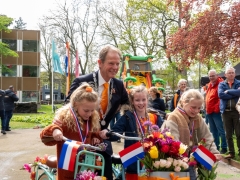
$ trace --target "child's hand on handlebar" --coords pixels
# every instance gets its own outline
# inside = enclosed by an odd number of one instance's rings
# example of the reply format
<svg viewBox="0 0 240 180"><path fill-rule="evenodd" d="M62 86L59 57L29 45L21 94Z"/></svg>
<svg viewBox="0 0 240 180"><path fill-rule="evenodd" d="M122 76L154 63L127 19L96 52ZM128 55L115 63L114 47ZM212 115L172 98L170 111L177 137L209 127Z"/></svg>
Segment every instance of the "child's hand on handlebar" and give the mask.
<svg viewBox="0 0 240 180"><path fill-rule="evenodd" d="M100 144L101 141L97 138L93 138L92 141L92 143L93 145Z"/></svg>
<svg viewBox="0 0 240 180"><path fill-rule="evenodd" d="M110 138L106 136L106 135L108 131L109 130L105 129L99 132L99 136L103 139L107 139Z"/></svg>
<svg viewBox="0 0 240 180"><path fill-rule="evenodd" d="M53 135L54 140L58 141L62 141L63 137L63 136L62 132L58 129L55 129L53 132L52 137Z"/></svg>

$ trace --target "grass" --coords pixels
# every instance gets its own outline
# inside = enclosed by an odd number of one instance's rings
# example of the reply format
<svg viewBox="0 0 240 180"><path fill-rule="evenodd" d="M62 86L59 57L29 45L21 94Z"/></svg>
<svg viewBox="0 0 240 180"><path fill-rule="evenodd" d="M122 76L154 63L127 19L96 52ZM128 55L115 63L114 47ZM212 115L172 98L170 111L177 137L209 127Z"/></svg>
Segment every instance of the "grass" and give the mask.
<svg viewBox="0 0 240 180"><path fill-rule="evenodd" d="M12 118L10 122L10 125L11 129L23 129L39 127L44 127L52 122L53 118L54 118L54 114L52 111L52 106L50 105L40 105L42 106L38 109L38 113L14 113ZM58 109L61 105L56 105Z"/></svg>

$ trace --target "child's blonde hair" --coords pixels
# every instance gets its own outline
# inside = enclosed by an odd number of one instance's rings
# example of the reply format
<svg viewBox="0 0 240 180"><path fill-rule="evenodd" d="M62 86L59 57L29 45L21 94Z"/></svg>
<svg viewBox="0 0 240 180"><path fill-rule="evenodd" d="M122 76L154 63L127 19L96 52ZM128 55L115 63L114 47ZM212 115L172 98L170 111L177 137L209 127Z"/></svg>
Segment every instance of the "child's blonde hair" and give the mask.
<svg viewBox="0 0 240 180"><path fill-rule="evenodd" d="M190 101L195 100L201 100L203 104L204 100L204 98L201 93L197 90L193 89L188 89L190 90L185 91L181 96L179 101L178 104L181 107L183 107L183 102L188 104Z"/></svg>
<svg viewBox="0 0 240 180"><path fill-rule="evenodd" d="M77 128L75 120L71 112L70 108L73 108L73 112L74 110L76 115L77 116L80 123L81 129L84 121L81 117L80 118L77 114L76 109L77 109L76 105L77 101L79 103L83 101L84 100L91 102L98 102L98 95L89 84L84 82L73 92L70 98L70 103L58 109L58 110L55 116L56 119L61 119L64 125L65 124L66 124L68 128L74 130L72 131L77 131ZM90 118L90 127L91 127L90 131L95 131L100 130L99 117L97 110L95 110Z"/></svg>
<svg viewBox="0 0 240 180"><path fill-rule="evenodd" d="M129 95L130 110L132 111L134 110L133 101L135 92L136 93L145 93L148 99L148 91L146 87L142 85L138 85L140 86L134 86L132 89L131 88L129 93L128 97Z"/></svg>

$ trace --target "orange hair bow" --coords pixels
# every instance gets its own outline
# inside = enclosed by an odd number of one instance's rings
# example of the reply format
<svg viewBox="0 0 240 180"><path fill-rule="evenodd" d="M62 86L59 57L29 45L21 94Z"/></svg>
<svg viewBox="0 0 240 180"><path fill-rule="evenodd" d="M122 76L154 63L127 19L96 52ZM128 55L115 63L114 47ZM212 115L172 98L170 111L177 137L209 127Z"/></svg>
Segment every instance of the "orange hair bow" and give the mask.
<svg viewBox="0 0 240 180"><path fill-rule="evenodd" d="M87 88L86 86L86 92L92 92L92 87L88 86Z"/></svg>

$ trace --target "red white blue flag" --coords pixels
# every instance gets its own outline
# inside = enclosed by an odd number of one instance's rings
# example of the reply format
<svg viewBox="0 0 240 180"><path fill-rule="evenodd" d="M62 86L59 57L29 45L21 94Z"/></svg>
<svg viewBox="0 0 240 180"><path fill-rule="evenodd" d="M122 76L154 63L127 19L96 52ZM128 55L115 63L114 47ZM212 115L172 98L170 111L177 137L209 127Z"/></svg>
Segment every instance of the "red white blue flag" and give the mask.
<svg viewBox="0 0 240 180"><path fill-rule="evenodd" d="M125 168L135 162L139 160L139 158L143 158L144 157L144 153L143 148L140 142L138 142L126 148L120 152L119 153L122 163L124 167Z"/></svg>
<svg viewBox="0 0 240 180"><path fill-rule="evenodd" d="M59 168L71 171L74 171L76 158L77 152L78 149L81 144L81 142L79 142L71 140L67 140L63 145L60 156L59 160L58 165Z"/></svg>
<svg viewBox="0 0 240 180"><path fill-rule="evenodd" d="M212 167L216 161L216 157L207 149L203 146L202 145L198 146L198 147L193 154L194 158L207 169L210 170L212 169Z"/></svg>

